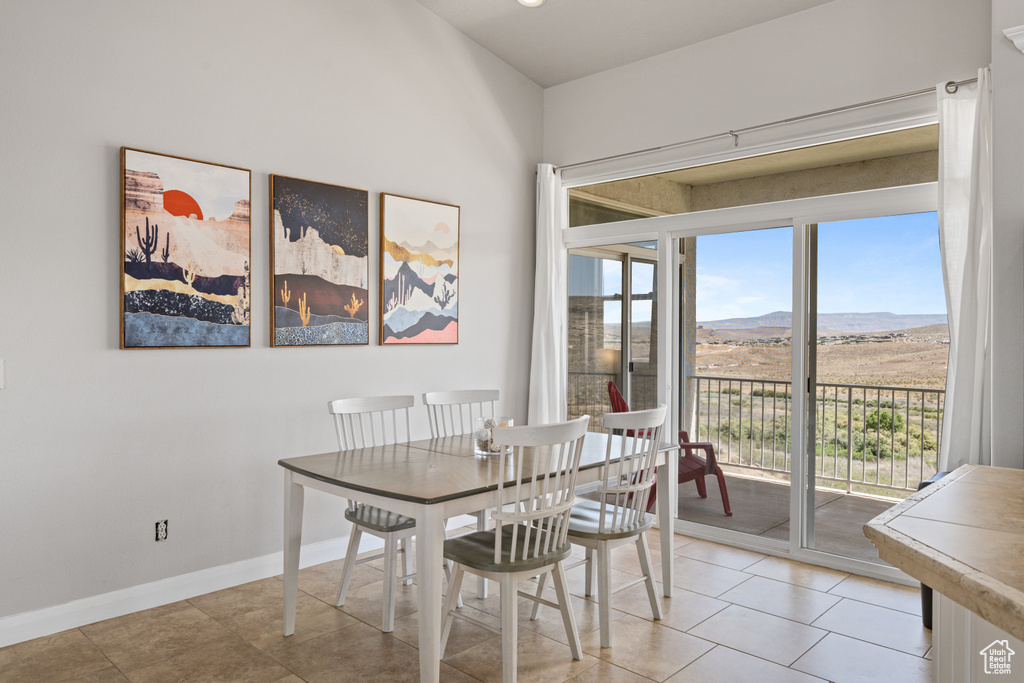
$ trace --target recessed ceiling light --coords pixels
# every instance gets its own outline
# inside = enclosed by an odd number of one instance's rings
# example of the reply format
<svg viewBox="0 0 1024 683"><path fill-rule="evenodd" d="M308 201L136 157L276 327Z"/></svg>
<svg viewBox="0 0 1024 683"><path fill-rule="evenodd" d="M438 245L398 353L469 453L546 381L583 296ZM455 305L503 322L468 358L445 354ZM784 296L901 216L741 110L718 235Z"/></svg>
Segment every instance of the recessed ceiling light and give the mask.
<svg viewBox="0 0 1024 683"><path fill-rule="evenodd" d="M528 7L537 7L543 4L544 0L517 0L522 5Z"/></svg>

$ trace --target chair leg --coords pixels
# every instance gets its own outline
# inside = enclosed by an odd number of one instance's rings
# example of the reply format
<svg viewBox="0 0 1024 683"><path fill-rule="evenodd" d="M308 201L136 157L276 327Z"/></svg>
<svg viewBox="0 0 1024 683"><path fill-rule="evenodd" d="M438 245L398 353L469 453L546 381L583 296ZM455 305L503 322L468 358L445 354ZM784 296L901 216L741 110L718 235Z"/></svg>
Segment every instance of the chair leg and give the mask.
<svg viewBox="0 0 1024 683"><path fill-rule="evenodd" d="M383 601L382 632L389 633L393 631L395 597L397 580L396 569L397 544L394 534L388 533L385 537L383 577Z"/></svg>
<svg viewBox="0 0 1024 683"><path fill-rule="evenodd" d="M464 575L464 568L460 565L455 565L454 573L449 574L446 597L443 611L440 650L443 659L447 642L454 619L452 599L453 595L459 596Z"/></svg>
<svg viewBox="0 0 1024 683"><path fill-rule="evenodd" d="M538 580L538 589L535 597L542 597L545 582L547 577L547 572L541 574ZM539 609L542 605L538 602L534 602L530 618L535 621L538 617Z"/></svg>
<svg viewBox="0 0 1024 683"><path fill-rule="evenodd" d="M611 647L610 623L611 619L610 609L611 589L610 544L606 541L600 541L597 551L598 585L598 600L601 648Z"/></svg>
<svg viewBox="0 0 1024 683"><path fill-rule="evenodd" d="M594 591L594 575L593 568L595 560L594 549L587 546L586 551L585 578L585 596L592 596Z"/></svg>
<svg viewBox="0 0 1024 683"><path fill-rule="evenodd" d="M517 617L518 605L517 577L511 574L506 574L501 577L500 585L502 648L502 677L503 683L515 683L517 679L517 659L518 631Z"/></svg>
<svg viewBox="0 0 1024 683"><path fill-rule="evenodd" d="M410 568L410 562L408 546L408 538L401 538L399 548L402 554L402 576L407 576L411 573ZM405 580L405 585L412 585L413 580L410 578Z"/></svg>
<svg viewBox="0 0 1024 683"><path fill-rule="evenodd" d="M732 516L726 485L724 474L720 467L716 467L716 474L724 507L725 515L728 516Z"/></svg>
<svg viewBox="0 0 1024 683"><path fill-rule="evenodd" d="M445 577L445 581L446 585L451 582L452 572L450 564L448 560L443 560L442 567ZM461 609L463 606L463 602L461 598L461 594L456 593L457 604L457 608ZM449 593L445 593L446 597Z"/></svg>
<svg viewBox="0 0 1024 683"><path fill-rule="evenodd" d="M707 493L706 486L703 475L698 477L694 480L698 490L699 497L703 498L707 498Z"/></svg>
<svg viewBox="0 0 1024 683"><path fill-rule="evenodd" d="M339 585L339 589L336 601L336 606L343 606L348 588L356 563L360 538L362 533L358 526L353 523L352 527L341 578Z"/></svg>
<svg viewBox="0 0 1024 683"><path fill-rule="evenodd" d="M487 598L488 588L488 580L482 575L477 577L478 582L477 589L477 597L482 600ZM486 531L488 527L488 514L489 510L484 510L476 512L477 522L477 531Z"/></svg>
<svg viewBox="0 0 1024 683"><path fill-rule="evenodd" d="M551 573L562 617L572 656L574 660L582 660L581 646L567 583L564 571L563 565L560 561L554 567Z"/></svg>
<svg viewBox="0 0 1024 683"><path fill-rule="evenodd" d="M645 578L645 584L652 610L653 618L657 620L662 619L662 615L661 604L657 595L652 569L652 564L649 548L645 534L641 533L636 542L641 568Z"/></svg>

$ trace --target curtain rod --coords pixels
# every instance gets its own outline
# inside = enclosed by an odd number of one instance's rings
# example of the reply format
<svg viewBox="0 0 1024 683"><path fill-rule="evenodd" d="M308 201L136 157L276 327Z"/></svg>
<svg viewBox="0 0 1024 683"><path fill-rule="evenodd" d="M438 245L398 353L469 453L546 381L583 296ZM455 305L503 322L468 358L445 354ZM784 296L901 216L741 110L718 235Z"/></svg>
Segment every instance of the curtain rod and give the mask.
<svg viewBox="0 0 1024 683"><path fill-rule="evenodd" d="M666 150L715 139L731 136L738 146L739 135L771 127L837 113L925 94L936 90L937 86L868 101L771 122L692 139L685 141L641 150L634 152L624 153L556 167L552 170L564 170L601 162L614 160L641 154ZM948 81L945 85L946 93L955 94L960 86L977 82L977 77L957 81Z"/></svg>

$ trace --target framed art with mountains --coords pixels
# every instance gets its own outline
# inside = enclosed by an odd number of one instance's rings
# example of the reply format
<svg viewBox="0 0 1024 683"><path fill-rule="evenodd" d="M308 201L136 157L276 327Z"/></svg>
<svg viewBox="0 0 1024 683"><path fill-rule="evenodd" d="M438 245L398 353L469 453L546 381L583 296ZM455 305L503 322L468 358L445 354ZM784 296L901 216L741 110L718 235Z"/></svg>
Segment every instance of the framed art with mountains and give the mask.
<svg viewBox="0 0 1024 683"><path fill-rule="evenodd" d="M459 229L460 207L442 203L380 193L381 344L458 344L459 266Z"/></svg>
<svg viewBox="0 0 1024 683"><path fill-rule="evenodd" d="M250 345L250 237L250 170L121 147L121 348L214 347L246 347Z"/></svg>
<svg viewBox="0 0 1024 683"><path fill-rule="evenodd" d="M275 175L270 175L272 346L368 345L368 192L361 190Z"/></svg>

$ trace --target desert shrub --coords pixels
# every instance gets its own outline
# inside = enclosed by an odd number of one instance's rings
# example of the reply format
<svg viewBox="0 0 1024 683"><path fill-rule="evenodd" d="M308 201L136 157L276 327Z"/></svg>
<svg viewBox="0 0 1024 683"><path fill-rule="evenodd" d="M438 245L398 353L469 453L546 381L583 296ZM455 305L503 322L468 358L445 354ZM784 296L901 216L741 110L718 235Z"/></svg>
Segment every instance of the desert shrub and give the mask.
<svg viewBox="0 0 1024 683"><path fill-rule="evenodd" d="M778 398L791 399L791 392L786 390L778 389L779 390L773 389L759 388L761 389L754 389L751 393L755 396L767 398Z"/></svg>
<svg viewBox="0 0 1024 683"><path fill-rule="evenodd" d="M925 451L937 451L938 445L937 439L935 437L932 432L925 432L923 435L923 447Z"/></svg>
<svg viewBox="0 0 1024 683"><path fill-rule="evenodd" d="M863 459L870 462L882 458L886 457L891 454L892 448L885 437L878 439L871 439L860 442L855 452Z"/></svg>
<svg viewBox="0 0 1024 683"><path fill-rule="evenodd" d="M905 419L901 413L892 413L886 410L881 410L877 409L868 415L866 422L866 427L868 430L895 431L903 431L905 427Z"/></svg>

